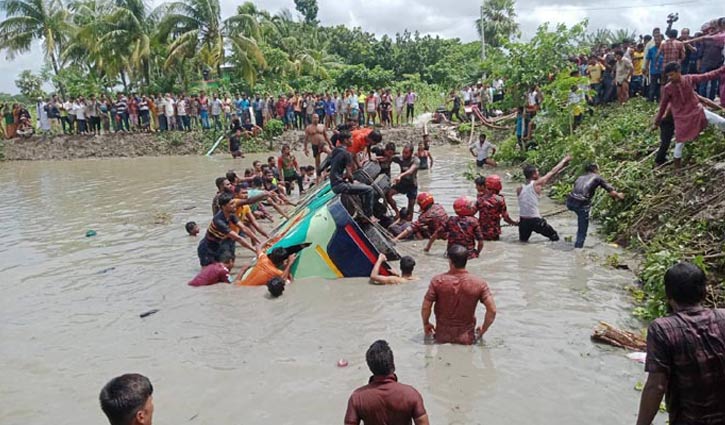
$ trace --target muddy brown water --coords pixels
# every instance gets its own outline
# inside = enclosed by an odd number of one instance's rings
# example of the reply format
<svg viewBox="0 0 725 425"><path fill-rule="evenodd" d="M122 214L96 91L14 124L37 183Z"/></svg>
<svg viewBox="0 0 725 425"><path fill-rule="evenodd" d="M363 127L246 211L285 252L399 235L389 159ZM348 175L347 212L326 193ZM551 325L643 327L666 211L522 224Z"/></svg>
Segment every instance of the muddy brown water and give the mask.
<svg viewBox="0 0 725 425"><path fill-rule="evenodd" d="M204 228L209 221L214 178L232 167L249 166L252 156L241 162L218 156L0 163L0 356L0 424L52 424L105 423L97 399L100 388L110 377L133 370L150 376L155 388L156 424L341 424L348 395L370 377L363 356L370 343L382 337L394 348L398 378L422 393L432 424L618 424L634 422L640 394L633 387L644 378L642 366L627 359L623 351L590 343L591 328L601 319L624 327L641 325L630 318L631 306L623 287L633 281L633 274L603 267L600 254L611 248L590 235L585 252L572 252L564 242L553 244L535 235L527 246L517 243L515 228L506 227L501 241L486 244L482 258L471 262L469 269L488 280L498 306L498 318L480 345L470 347L424 345L419 310L430 277L447 269L440 241L428 256L421 253L422 243L403 243L401 251L417 257L419 282L391 287L370 286L365 279L328 281L313 279L296 281L279 300L267 300L264 288L239 288L222 285L206 288L191 288L185 284L198 270L196 243L183 232L184 222L195 219ZM462 147L435 149L435 169L419 173L421 187L431 191L448 209L457 194L474 193L474 187L460 176L469 158ZM574 214L560 214L549 219L563 236L575 234ZM517 216L513 182L504 177L504 188L512 215ZM547 199L542 201L542 212L560 209ZM142 320L138 314L153 309L161 311ZM338 360L348 359L347 368L335 367ZM97 231L96 237L84 237L89 228Z"/></svg>

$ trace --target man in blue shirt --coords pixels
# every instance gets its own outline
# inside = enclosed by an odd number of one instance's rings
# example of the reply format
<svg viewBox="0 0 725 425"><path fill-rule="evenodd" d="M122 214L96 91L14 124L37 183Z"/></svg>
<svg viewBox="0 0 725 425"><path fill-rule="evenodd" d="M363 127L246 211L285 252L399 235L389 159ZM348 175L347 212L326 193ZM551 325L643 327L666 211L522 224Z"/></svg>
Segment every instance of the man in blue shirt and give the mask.
<svg viewBox="0 0 725 425"><path fill-rule="evenodd" d="M336 100L328 95L325 104L325 123L327 128L334 129L337 110L336 107Z"/></svg>
<svg viewBox="0 0 725 425"><path fill-rule="evenodd" d="M250 101L246 93L243 93L241 102L242 116L242 122L244 122L248 119L251 120L250 112L249 111L250 105Z"/></svg>
<svg viewBox="0 0 725 425"><path fill-rule="evenodd" d="M243 101L242 97L238 92L234 104L236 111L237 117L241 117L244 109L243 106Z"/></svg>
<svg viewBox="0 0 725 425"><path fill-rule="evenodd" d="M660 97L660 90L663 62L663 58L661 54L659 54L659 49L663 39L661 34L656 34L654 37L654 45L646 52L645 63L643 71L649 75L650 83L650 89L648 95L648 100L653 101L659 101Z"/></svg>

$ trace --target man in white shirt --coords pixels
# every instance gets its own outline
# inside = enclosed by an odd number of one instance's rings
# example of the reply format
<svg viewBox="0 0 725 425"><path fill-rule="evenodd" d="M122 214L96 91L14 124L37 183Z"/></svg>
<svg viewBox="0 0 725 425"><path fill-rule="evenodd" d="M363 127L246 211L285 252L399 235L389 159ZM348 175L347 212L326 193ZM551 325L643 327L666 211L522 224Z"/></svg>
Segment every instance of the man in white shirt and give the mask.
<svg viewBox="0 0 725 425"><path fill-rule="evenodd" d="M496 168L497 164L492 158L496 151L496 146L487 140L486 133L481 133L477 142L475 141L469 146L469 150L476 159L476 167L483 167L485 164Z"/></svg>
<svg viewBox="0 0 725 425"><path fill-rule="evenodd" d="M470 86L465 86L462 91L462 95L463 101L465 106L469 106L471 103L471 95Z"/></svg>
<svg viewBox="0 0 725 425"><path fill-rule="evenodd" d="M167 122L168 130L175 130L175 101L171 94L167 92L164 102L164 113L166 117Z"/></svg>
<svg viewBox="0 0 725 425"><path fill-rule="evenodd" d="M397 95L395 99L396 119L396 126L400 126L402 118L404 114L406 96L398 89Z"/></svg>
<svg viewBox="0 0 725 425"><path fill-rule="evenodd" d="M87 131L85 109L85 101L81 95L73 107L75 112L77 124L77 130L78 134L86 134Z"/></svg>

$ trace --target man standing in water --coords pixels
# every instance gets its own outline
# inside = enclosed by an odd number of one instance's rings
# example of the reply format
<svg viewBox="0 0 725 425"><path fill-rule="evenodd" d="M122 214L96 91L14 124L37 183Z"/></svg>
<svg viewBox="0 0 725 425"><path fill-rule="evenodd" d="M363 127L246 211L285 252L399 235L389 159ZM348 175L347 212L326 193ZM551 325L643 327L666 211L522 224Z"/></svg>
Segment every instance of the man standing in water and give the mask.
<svg viewBox="0 0 725 425"><path fill-rule="evenodd" d="M452 245L447 252L450 268L448 272L434 277L424 298L421 310L421 314L425 335L434 335L436 343L449 343L470 345L485 334L496 318L496 308L494 300L487 283L482 279L467 272L466 266L469 255L468 249L460 245ZM476 322L475 313L478 302L484 304L486 311L484 321L480 327L476 329ZM436 325L430 324L430 317L435 307Z"/></svg>
<svg viewBox="0 0 725 425"><path fill-rule="evenodd" d="M215 214L208 228L204 238L200 242L198 246L197 252L201 266L203 267L218 261L226 240L234 241L238 243L256 254L256 248L244 239L237 232L230 230L230 224L240 225L240 220L234 213L236 205L233 201L235 195L225 192L218 196L218 204L220 211Z"/></svg>
<svg viewBox="0 0 725 425"><path fill-rule="evenodd" d="M540 178L538 169L532 165L528 165L524 167L523 172L526 179L526 184L518 187L517 192L520 213L519 228L519 240L522 242L528 242L532 232L538 233L548 238L552 241L559 241L558 233L542 218L538 208L539 200L543 187L549 183L551 179L557 175L564 169L572 158L568 155L548 173Z"/></svg>
<svg viewBox="0 0 725 425"><path fill-rule="evenodd" d="M670 315L657 319L649 325L647 336L647 351L645 369L649 374L641 396L637 425L650 425L658 411L662 398L666 394L667 409L669 413L669 423L673 425L698 424L725 424L725 309L712 309L701 306L706 294L706 278L704 272L694 264L683 262L673 266L665 273L664 280L665 291L671 311Z"/></svg>
<svg viewBox="0 0 725 425"><path fill-rule="evenodd" d="M324 125L319 123L319 115L313 113L311 124L306 127L304 141L304 152L307 157L309 155L308 146L308 142L312 147L312 152L315 162L315 167L318 177L318 184L320 173L319 174L321 152L323 152L327 155L329 155L331 151L330 143Z"/></svg>
<svg viewBox="0 0 725 425"><path fill-rule="evenodd" d="M124 374L109 381L102 389L99 396L101 407L111 425L152 425L154 407L152 394L153 387L148 378L139 374Z"/></svg>
<svg viewBox="0 0 725 425"><path fill-rule="evenodd" d="M413 275L413 271L416 264L415 260L409 256L405 256L401 258L400 263L401 275L399 276L392 272L393 275L385 276L380 273L380 269L383 263L387 261L387 258L385 254L380 253L371 273L370 278L371 283L381 285L391 285L405 283L416 279Z"/></svg>
<svg viewBox="0 0 725 425"><path fill-rule="evenodd" d="M366 362L373 375L369 380L369 384L355 390L350 397L344 421L345 425L359 425L362 421L365 425L408 424L412 422L416 425L429 425L429 420L420 393L411 386L399 383L396 375L393 352L387 342L382 339L374 342L366 352Z"/></svg>
<svg viewBox="0 0 725 425"><path fill-rule="evenodd" d="M608 192L611 197L616 200L620 200L624 199L624 195L618 192L603 178L599 174L599 170L596 164L592 163L587 165L585 169L586 173L578 178L575 182L573 190L567 197L566 205L568 209L576 213L578 218L578 225L575 248L583 248L589 224L589 215L591 207L591 200L597 188L601 187Z"/></svg>

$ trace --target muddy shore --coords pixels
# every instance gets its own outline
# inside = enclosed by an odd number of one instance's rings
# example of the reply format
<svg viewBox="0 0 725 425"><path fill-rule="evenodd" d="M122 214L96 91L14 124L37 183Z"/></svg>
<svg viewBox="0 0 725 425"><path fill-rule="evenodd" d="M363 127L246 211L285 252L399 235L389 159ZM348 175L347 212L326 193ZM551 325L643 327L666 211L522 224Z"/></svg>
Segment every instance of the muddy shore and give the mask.
<svg viewBox="0 0 725 425"><path fill-rule="evenodd" d="M59 160L94 158L131 157L181 155L203 155L210 147L210 136L197 132L186 133L174 132L165 134L119 133L97 136L62 135L54 136L36 136L26 139L19 138L0 141L0 150L2 159L10 161ZM385 142L394 142L398 145L421 142L424 127L401 127L381 130ZM271 147L275 149L285 142L301 150L303 131L288 131L271 141ZM431 135L432 145L441 145L457 141L450 138L451 133L438 126L431 126L427 129ZM214 154L224 154L225 150L221 145ZM269 142L259 142L266 146Z"/></svg>

